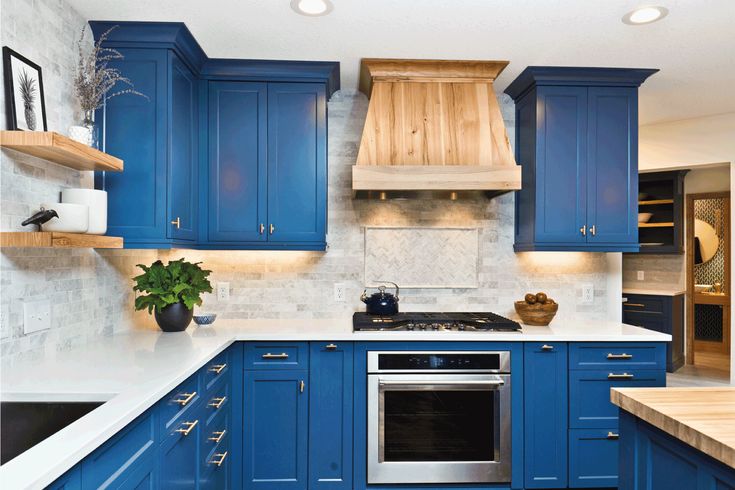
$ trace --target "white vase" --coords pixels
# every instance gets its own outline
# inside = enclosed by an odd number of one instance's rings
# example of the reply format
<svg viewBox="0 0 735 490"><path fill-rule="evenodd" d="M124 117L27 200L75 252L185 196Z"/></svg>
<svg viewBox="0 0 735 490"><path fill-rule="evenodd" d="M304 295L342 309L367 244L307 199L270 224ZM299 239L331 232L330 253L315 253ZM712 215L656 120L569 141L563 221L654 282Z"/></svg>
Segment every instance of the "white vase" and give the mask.
<svg viewBox="0 0 735 490"><path fill-rule="evenodd" d="M79 204L88 206L89 220L88 234L99 235L104 235L107 230L107 192L93 189L63 189L61 199L63 203Z"/></svg>
<svg viewBox="0 0 735 490"><path fill-rule="evenodd" d="M88 127L75 125L69 128L69 137L73 140L91 147L92 139L92 130Z"/></svg>

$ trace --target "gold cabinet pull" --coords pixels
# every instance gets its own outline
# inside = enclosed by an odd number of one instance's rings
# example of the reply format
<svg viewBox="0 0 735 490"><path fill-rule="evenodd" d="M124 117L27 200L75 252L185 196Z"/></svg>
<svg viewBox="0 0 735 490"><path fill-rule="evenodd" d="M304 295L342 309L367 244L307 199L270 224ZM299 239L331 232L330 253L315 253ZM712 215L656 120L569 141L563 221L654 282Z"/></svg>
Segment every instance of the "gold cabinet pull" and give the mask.
<svg viewBox="0 0 735 490"><path fill-rule="evenodd" d="M221 431L214 431L212 432L212 436L208 437L208 440L213 442L217 444L222 440L226 433L226 429Z"/></svg>
<svg viewBox="0 0 735 490"><path fill-rule="evenodd" d="M223 464L227 456L228 452L226 451L223 453L217 453L213 455L213 458L207 463L210 464L215 465L219 467Z"/></svg>
<svg viewBox="0 0 735 490"><path fill-rule="evenodd" d="M261 235L264 234L265 229L265 225L262 223L260 223L259 228L259 232Z"/></svg>
<svg viewBox="0 0 735 490"><path fill-rule="evenodd" d="M181 398L174 399L173 402L176 403L180 404L182 406L186 406L197 394L196 390L195 392L187 393L182 393L178 395Z"/></svg>
<svg viewBox="0 0 735 490"><path fill-rule="evenodd" d="M591 235L594 236L596 235L596 225L592 225L589 230Z"/></svg>
<svg viewBox="0 0 735 490"><path fill-rule="evenodd" d="M198 420L196 420L192 422L184 422L183 421L182 426L186 426L186 428L183 427L175 430L176 433L180 433L184 436L188 436L191 431L197 426L198 422Z"/></svg>
<svg viewBox="0 0 735 490"><path fill-rule="evenodd" d="M269 232L271 235L273 234L275 230L275 226L271 223L269 226Z"/></svg>
<svg viewBox="0 0 735 490"><path fill-rule="evenodd" d="M586 236L586 225L583 225L579 230L582 235L585 236Z"/></svg>
<svg viewBox="0 0 735 490"><path fill-rule="evenodd" d="M225 396L221 397L216 397L211 400L208 404L208 406L213 408L218 409L224 404L227 398L228 397Z"/></svg>
<svg viewBox="0 0 735 490"><path fill-rule="evenodd" d="M623 360L632 359L633 355L625 353L618 354L608 353L606 357L610 360Z"/></svg>
<svg viewBox="0 0 735 490"><path fill-rule="evenodd" d="M208 371L219 375L227 366L226 362L225 364L215 365L211 366Z"/></svg>
<svg viewBox="0 0 735 490"><path fill-rule="evenodd" d="M545 344L541 346L541 350L546 351L550 351L554 350L554 346Z"/></svg>
<svg viewBox="0 0 735 490"><path fill-rule="evenodd" d="M305 389L305 383L302 379L299 383L299 387L300 393L303 393Z"/></svg>
<svg viewBox="0 0 735 490"><path fill-rule="evenodd" d="M633 379L635 375L631 374L625 372L620 374L610 373L607 375L608 379Z"/></svg>
<svg viewBox="0 0 735 490"><path fill-rule="evenodd" d="M180 222L180 217L177 217L176 220L171 221L170 223L176 227L176 229L180 229L181 221Z"/></svg>
<svg viewBox="0 0 735 490"><path fill-rule="evenodd" d="M637 303L632 303L627 302L623 303L623 306L636 307L645 307L645 304Z"/></svg>
<svg viewBox="0 0 735 490"><path fill-rule="evenodd" d="M328 350L335 350L337 349L337 345L332 343L329 344L324 347Z"/></svg>
<svg viewBox="0 0 735 490"><path fill-rule="evenodd" d="M614 439L619 439L619 435L618 433L608 432L606 437L608 438L606 439L616 440Z"/></svg>
<svg viewBox="0 0 735 490"><path fill-rule="evenodd" d="M276 354L268 353L267 353L262 355L263 360L264 359L286 359L290 356L286 353Z"/></svg>

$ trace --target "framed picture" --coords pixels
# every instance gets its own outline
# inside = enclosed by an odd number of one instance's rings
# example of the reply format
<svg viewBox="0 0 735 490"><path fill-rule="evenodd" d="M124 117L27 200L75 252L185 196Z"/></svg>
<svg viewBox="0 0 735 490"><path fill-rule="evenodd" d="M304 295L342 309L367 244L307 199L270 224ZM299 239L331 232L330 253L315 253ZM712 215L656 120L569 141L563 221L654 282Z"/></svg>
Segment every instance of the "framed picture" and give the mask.
<svg viewBox="0 0 735 490"><path fill-rule="evenodd" d="M3 59L6 107L8 126L9 130L46 131L47 125L43 84L41 67L6 46L2 47Z"/></svg>

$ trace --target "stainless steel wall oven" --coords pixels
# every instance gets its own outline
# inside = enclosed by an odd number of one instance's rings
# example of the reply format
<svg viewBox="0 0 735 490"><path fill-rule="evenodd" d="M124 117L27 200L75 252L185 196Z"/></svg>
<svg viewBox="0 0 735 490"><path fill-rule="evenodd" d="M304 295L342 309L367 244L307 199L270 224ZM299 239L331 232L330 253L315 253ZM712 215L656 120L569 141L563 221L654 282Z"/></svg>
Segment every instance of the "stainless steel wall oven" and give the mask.
<svg viewBox="0 0 735 490"><path fill-rule="evenodd" d="M370 351L368 355L368 396L367 479L369 484L402 483L484 483L509 482L511 473L511 396L510 351L489 352L460 351L438 352Z"/></svg>

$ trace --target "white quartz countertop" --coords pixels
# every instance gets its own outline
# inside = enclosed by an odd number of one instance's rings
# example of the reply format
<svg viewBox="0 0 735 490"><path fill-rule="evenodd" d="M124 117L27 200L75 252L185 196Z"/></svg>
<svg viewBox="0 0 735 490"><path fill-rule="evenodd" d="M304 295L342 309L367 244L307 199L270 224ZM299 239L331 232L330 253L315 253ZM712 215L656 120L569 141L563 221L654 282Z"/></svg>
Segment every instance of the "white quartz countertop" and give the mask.
<svg viewBox="0 0 735 490"><path fill-rule="evenodd" d="M675 296L685 294L686 292L685 290L677 288L672 289L670 288L658 288L652 287L650 288L623 288L623 294L655 295L660 296Z"/></svg>
<svg viewBox="0 0 735 490"><path fill-rule="evenodd" d="M211 327L191 327L183 333L167 333L151 330L135 330L100 339L82 346L34 360L17 361L13 364L4 363L0 372L0 398L4 401L99 401L105 403L77 421L0 467L0 487L18 489L41 489L59 477L235 341L449 341L628 342L671 341L670 335L619 323L599 322L554 322L548 327L524 326L522 332L351 332L351 318L311 320L258 320L218 321Z"/></svg>

